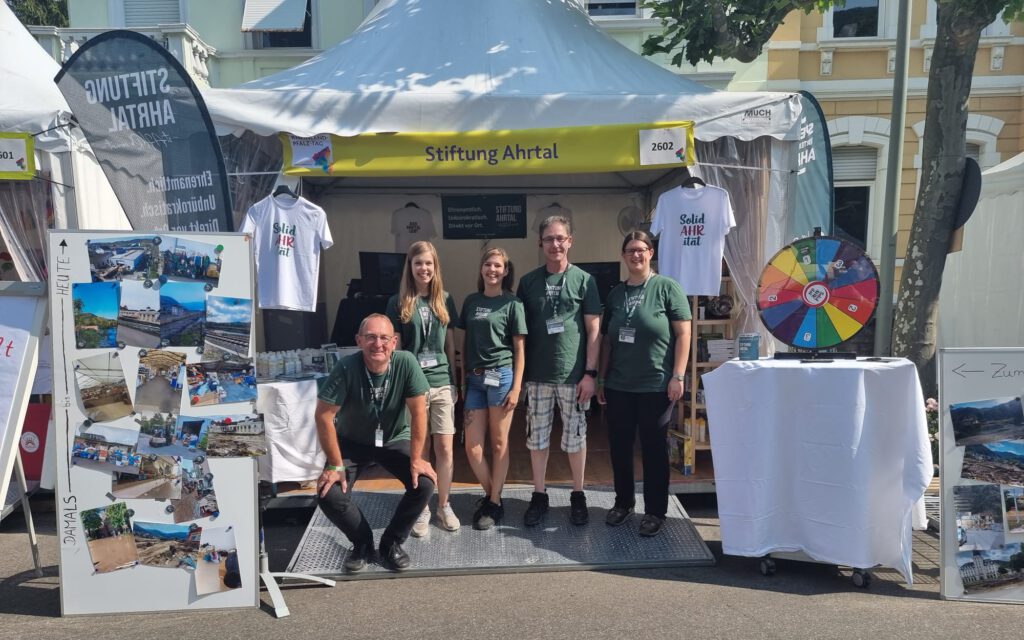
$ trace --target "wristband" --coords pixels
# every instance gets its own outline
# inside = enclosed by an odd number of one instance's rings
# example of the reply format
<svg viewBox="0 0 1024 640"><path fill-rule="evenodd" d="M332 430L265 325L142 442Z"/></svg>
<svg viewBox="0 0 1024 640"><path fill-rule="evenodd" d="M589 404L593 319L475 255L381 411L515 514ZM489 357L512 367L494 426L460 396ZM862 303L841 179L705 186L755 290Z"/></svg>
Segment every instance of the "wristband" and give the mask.
<svg viewBox="0 0 1024 640"><path fill-rule="evenodd" d="M331 465L326 465L325 468L326 471L341 472L345 472L346 468L343 464L339 466Z"/></svg>

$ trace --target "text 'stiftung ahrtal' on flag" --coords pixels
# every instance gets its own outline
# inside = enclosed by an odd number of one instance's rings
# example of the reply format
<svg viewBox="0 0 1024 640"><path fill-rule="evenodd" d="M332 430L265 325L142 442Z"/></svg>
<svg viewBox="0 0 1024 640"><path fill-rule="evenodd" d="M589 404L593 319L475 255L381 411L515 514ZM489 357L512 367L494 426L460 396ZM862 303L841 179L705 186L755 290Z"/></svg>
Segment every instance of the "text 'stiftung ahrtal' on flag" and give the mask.
<svg viewBox="0 0 1024 640"><path fill-rule="evenodd" d="M55 79L131 223L135 230L203 231L217 232L232 231L231 206L222 154L207 110L199 92L183 67L171 54L146 36L124 30L104 33L86 42L68 61Z"/></svg>

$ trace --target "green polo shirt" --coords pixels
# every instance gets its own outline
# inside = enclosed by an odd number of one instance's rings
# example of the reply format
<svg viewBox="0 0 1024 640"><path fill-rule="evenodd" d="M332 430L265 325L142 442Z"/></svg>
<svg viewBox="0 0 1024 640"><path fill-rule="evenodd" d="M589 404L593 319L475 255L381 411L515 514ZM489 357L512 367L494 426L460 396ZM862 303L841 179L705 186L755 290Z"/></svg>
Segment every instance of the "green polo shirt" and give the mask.
<svg viewBox="0 0 1024 640"><path fill-rule="evenodd" d="M584 315L601 315L601 303L595 279L580 268L570 264L565 273L550 274L544 265L528 273L520 280L517 295L523 302L530 336L526 342L526 358L525 381L576 385L582 378L586 359L586 335ZM548 319L561 319L563 329L561 333L548 334Z"/></svg>
<svg viewBox="0 0 1024 640"><path fill-rule="evenodd" d="M319 387L318 398L327 403L341 406L335 420L338 438L373 446L378 418L370 393L371 380L375 388L384 387L384 396L380 406L380 425L384 433L384 442L410 439L410 420L405 400L427 393L429 387L416 359L411 353L404 351L395 351L392 356L388 371L381 375L369 375L361 352L342 357Z"/></svg>
<svg viewBox="0 0 1024 640"><path fill-rule="evenodd" d="M602 320L602 333L609 337L611 346L610 361L604 386L619 391L642 392L657 392L666 390L673 371L676 338L670 322L691 319L690 309L684 292L676 280L653 273L646 285L629 286L621 282L608 295ZM624 327L635 329L634 343L620 342L620 330Z"/></svg>
<svg viewBox="0 0 1024 640"><path fill-rule="evenodd" d="M436 366L423 368L423 372L431 388L437 388L455 383L445 351L447 330L449 326L458 327L458 315L454 302L449 294L444 292L445 304L449 317L449 324L445 325L441 324L431 308L428 298L418 297L409 322L403 324L400 318L398 295L392 296L387 303L386 314L391 320L395 331L401 338L402 349L412 353L419 358L419 354L426 352L433 353L437 360ZM427 317L426 326L422 320Z"/></svg>
<svg viewBox="0 0 1024 640"><path fill-rule="evenodd" d="M528 330L521 301L510 293L505 292L498 296L489 297L481 293L472 293L465 299L459 319L459 326L466 331L466 345L463 360L467 372L477 369L487 369L509 366L513 364L512 340L514 335L526 335Z"/></svg>

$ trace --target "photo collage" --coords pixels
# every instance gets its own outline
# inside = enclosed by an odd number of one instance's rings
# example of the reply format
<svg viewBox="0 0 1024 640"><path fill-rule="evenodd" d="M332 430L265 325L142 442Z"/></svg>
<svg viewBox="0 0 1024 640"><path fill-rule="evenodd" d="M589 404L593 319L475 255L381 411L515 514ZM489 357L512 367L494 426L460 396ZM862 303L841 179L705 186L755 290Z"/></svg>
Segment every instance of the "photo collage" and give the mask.
<svg viewBox="0 0 1024 640"><path fill-rule="evenodd" d="M957 548L956 561L965 594L982 593L996 597L1024 596L1024 499L1024 413L1020 396L994 398L950 404L948 408L956 446L963 452L963 462L960 474L962 483L953 487L956 521Z"/></svg>
<svg viewBox="0 0 1024 640"><path fill-rule="evenodd" d="M223 245L170 235L124 236L86 240L91 281L71 283L75 345L79 351L104 350L73 360L74 380L85 420L75 428L69 462L76 468L109 475L111 504L83 511L81 520L95 573L107 573L140 565L191 570L199 596L242 587L233 526L210 526L220 516L210 458L266 456L267 447L263 416L253 412L257 396L255 369L251 357L252 299L214 295L221 279ZM130 500L160 501L167 519L136 518ZM216 406L191 413L188 409Z"/></svg>

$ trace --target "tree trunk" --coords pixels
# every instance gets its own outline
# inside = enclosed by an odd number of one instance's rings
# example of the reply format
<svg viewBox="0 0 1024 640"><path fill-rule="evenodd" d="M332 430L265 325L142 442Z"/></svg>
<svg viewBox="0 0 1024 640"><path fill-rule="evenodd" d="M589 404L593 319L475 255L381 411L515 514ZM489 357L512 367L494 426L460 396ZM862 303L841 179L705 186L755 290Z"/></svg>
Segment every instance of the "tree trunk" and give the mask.
<svg viewBox="0 0 1024 640"><path fill-rule="evenodd" d="M995 17L978 16L976 11L949 8L940 3L937 15L937 32L928 85L920 187L903 267L892 332L893 355L909 358L916 365L926 397L935 397L937 385L935 367L938 302L943 271L950 242L965 169L965 134L968 112L967 108L980 33Z"/></svg>

